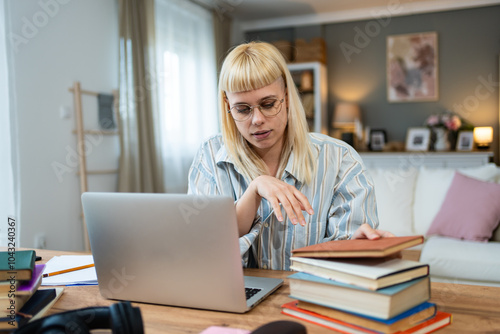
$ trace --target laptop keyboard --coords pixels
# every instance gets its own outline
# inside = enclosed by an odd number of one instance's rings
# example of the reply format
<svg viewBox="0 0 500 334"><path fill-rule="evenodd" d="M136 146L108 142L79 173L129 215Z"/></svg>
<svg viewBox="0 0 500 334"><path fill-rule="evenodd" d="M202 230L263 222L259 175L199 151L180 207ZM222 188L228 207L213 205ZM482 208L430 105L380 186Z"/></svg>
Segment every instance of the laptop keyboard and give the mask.
<svg viewBox="0 0 500 334"><path fill-rule="evenodd" d="M247 300L251 298L253 296L260 291L262 290L258 288L249 288L245 287L246 298Z"/></svg>

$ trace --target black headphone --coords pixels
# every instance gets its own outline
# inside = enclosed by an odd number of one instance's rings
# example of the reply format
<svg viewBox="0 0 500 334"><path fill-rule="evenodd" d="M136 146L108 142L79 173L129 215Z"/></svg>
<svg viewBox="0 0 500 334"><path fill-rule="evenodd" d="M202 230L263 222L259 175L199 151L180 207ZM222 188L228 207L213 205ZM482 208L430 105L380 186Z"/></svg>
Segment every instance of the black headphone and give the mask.
<svg viewBox="0 0 500 334"><path fill-rule="evenodd" d="M61 313L46 317L29 323L16 330L13 334L86 334L95 329L111 329L113 334L143 334L144 330L141 313L139 307L132 307L130 302L115 303L109 307L90 307ZM306 334L307 330L302 324L292 321L275 321L266 324L251 332L254 334Z"/></svg>
<svg viewBox="0 0 500 334"><path fill-rule="evenodd" d="M114 303L109 307L92 307L71 311L64 312L43 318L29 323L15 331L14 334L36 334L40 333L49 334L79 334L90 333L90 330L99 329L111 329L113 334L143 334L144 330L141 313L139 307L132 307L130 302Z"/></svg>
<svg viewBox="0 0 500 334"><path fill-rule="evenodd" d="M305 326L299 323L294 321L284 320L280 320L265 324L250 333L253 334L307 334L307 330Z"/></svg>

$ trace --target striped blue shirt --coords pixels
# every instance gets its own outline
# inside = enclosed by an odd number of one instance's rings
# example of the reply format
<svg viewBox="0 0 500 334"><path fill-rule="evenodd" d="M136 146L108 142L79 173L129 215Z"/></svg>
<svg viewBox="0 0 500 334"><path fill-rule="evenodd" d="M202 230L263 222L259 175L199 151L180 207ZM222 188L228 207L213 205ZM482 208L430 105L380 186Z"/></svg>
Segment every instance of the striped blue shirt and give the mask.
<svg viewBox="0 0 500 334"><path fill-rule="evenodd" d="M312 216L303 211L307 226L292 225L283 209L284 222L279 222L273 212L272 208L266 199L262 199L251 230L239 239L243 265L250 266L249 257L251 251L254 262L259 268L281 270L289 270L291 250L298 248L331 240L349 239L360 225L367 222L374 228L378 228L378 221L374 188L360 157L354 149L341 141L318 133L310 133L310 137L317 160L316 174L310 184L303 184L294 177L294 170L291 157L280 180L294 186L307 197L314 211ZM197 194L230 196L237 202L248 187L249 180L240 174L228 155L220 134L208 139L200 148L189 171L189 186L188 193Z"/></svg>

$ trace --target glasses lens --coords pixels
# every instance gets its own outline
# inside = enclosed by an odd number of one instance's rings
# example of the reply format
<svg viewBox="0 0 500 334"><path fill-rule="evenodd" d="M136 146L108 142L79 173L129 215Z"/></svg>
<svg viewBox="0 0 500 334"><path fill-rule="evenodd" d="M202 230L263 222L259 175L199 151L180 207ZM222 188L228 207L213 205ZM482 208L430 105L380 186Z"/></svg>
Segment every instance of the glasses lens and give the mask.
<svg viewBox="0 0 500 334"><path fill-rule="evenodd" d="M263 101L260 105L251 106L247 104L240 104L233 106L230 110L232 117L237 121L243 121L249 118L252 113L254 108L258 107L260 111L263 115L267 117L271 117L276 115L280 112L282 103L283 103L284 99L280 100L276 99L268 99Z"/></svg>
<svg viewBox="0 0 500 334"><path fill-rule="evenodd" d="M279 111L281 103L276 99L270 99L263 101L260 105L260 111L266 116L272 116L276 115Z"/></svg>
<svg viewBox="0 0 500 334"><path fill-rule="evenodd" d="M250 115L252 110L250 106L245 104L239 104L241 105L236 105L230 109L231 113L231 114L235 120L243 120L247 119Z"/></svg>

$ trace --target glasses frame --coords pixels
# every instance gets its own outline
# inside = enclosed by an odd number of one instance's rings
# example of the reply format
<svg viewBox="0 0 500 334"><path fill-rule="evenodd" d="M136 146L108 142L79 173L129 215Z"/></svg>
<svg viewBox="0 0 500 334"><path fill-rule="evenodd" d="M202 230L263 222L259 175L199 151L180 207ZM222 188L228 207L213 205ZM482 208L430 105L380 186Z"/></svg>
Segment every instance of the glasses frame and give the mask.
<svg viewBox="0 0 500 334"><path fill-rule="evenodd" d="M284 96L281 100L277 99L275 100L279 101L279 109L277 113L273 115L267 115L263 112L261 108L262 108L261 104L251 105L244 103L238 104L238 106L248 106L251 110L249 114L248 114L246 118L239 120L235 119L233 114L232 114L231 110L237 106L235 106L231 107L226 113L230 114L234 121L241 122L247 121L249 119L253 116L254 110L257 107L262 114L266 117L274 117L278 115L281 111L283 102L285 101L286 93L285 94L285 98Z"/></svg>

